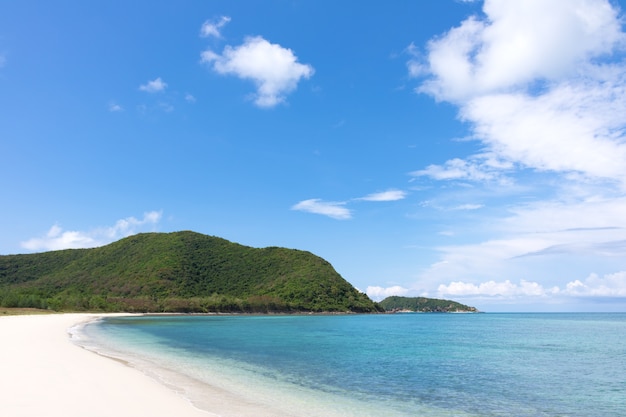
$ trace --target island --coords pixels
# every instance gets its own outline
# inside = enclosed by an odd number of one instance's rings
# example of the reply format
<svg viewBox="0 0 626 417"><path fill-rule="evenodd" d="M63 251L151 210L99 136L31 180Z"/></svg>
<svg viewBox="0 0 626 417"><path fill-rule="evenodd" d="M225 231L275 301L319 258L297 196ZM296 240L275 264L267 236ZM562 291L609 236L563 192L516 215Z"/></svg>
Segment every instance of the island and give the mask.
<svg viewBox="0 0 626 417"><path fill-rule="evenodd" d="M228 241L222 238L189 231L169 233L144 233L131 236L101 247L86 249L71 249L38 253L0 256L0 307L62 311L157 313L373 313L410 311L419 312L476 312L475 308L452 301L425 298L390 297L377 304L338 274L329 262L307 251L277 247L255 248Z"/></svg>
<svg viewBox="0 0 626 417"><path fill-rule="evenodd" d="M231 242L225 239L189 231L168 233L144 233L131 236L105 246L88 249L71 249L38 253L0 256L0 307L38 308L59 311L73 311L195 313L341 312L360 313L382 312L381 307L341 277L327 261L309 252L278 247L254 248Z"/></svg>
<svg viewBox="0 0 626 417"><path fill-rule="evenodd" d="M475 313L480 312L474 307L468 306L451 300L437 299L422 297L410 297L392 296L386 298L378 304L387 312L410 312L433 313Z"/></svg>

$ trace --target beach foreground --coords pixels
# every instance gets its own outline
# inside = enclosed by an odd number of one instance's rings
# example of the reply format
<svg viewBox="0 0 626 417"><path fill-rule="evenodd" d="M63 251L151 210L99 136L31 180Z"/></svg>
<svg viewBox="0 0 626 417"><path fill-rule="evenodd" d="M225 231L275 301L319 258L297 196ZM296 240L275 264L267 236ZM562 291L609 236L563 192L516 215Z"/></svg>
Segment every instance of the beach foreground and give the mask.
<svg viewBox="0 0 626 417"><path fill-rule="evenodd" d="M160 417L204 417L215 415L197 409L186 399L137 370L121 363L88 351L72 343L68 334L68 328L98 316L89 314L51 314L34 316L12 316L0 317L0 359L2 374L0 381L0 415L15 417L104 417L143 416Z"/></svg>

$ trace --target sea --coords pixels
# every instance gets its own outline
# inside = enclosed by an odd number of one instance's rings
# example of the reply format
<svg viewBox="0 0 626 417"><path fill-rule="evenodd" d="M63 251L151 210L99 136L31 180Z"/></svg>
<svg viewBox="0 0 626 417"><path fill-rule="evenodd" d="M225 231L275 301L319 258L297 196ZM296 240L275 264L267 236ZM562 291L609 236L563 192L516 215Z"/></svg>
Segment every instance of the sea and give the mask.
<svg viewBox="0 0 626 417"><path fill-rule="evenodd" d="M179 393L201 409L223 416L254 415L308 417L358 416L481 417L626 417L626 313L546 313L408 314L337 315L200 315L107 317L74 329L75 340L84 347L137 368ZM243 405L241 409L232 408L233 403Z"/></svg>

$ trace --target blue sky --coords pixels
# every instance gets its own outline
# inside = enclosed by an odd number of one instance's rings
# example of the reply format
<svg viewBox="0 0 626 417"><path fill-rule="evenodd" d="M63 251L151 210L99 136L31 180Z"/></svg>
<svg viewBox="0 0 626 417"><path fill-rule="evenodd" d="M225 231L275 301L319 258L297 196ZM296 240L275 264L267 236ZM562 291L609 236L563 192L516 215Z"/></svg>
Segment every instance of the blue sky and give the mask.
<svg viewBox="0 0 626 417"><path fill-rule="evenodd" d="M332 2L328 1L160 1L54 2L26 0L0 3L0 176L1 180L0 255L103 245L138 232L192 230L256 247L277 246L308 250L328 260L343 277L376 300L392 294L456 299L487 311L626 311L626 63L625 2L593 0Z"/></svg>

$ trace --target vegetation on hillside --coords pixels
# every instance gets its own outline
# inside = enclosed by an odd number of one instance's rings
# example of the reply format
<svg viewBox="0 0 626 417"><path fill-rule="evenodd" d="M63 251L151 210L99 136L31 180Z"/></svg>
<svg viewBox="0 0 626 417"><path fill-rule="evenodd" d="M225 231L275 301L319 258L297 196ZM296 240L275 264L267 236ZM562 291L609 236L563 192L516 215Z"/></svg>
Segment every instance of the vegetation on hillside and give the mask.
<svg viewBox="0 0 626 417"><path fill-rule="evenodd" d="M60 310L128 311L139 312L374 312L380 308L364 294L359 292L340 276L328 262L308 252L277 247L253 248L241 245L219 238L191 232L151 233L135 235L99 248L65 250L33 254L0 256L0 307L27 307Z"/></svg>
<svg viewBox="0 0 626 417"><path fill-rule="evenodd" d="M378 303L385 311L392 312L402 311L423 312L479 312L476 308L448 300L427 298L423 297L409 297L391 296Z"/></svg>

